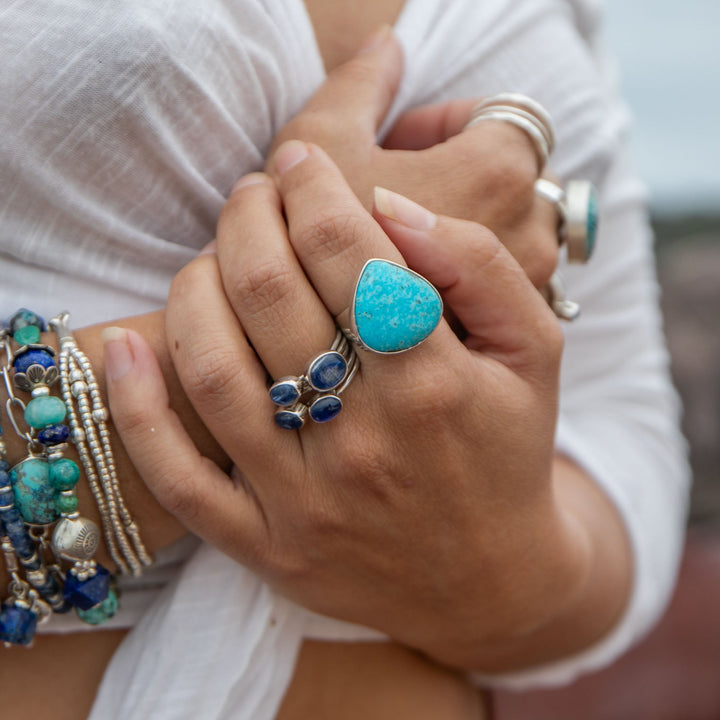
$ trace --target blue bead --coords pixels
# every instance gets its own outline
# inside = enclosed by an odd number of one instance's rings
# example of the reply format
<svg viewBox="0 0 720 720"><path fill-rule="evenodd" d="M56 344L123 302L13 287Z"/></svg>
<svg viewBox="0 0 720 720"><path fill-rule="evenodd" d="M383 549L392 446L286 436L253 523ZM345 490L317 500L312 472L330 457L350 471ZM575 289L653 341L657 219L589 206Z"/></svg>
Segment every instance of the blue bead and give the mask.
<svg viewBox="0 0 720 720"><path fill-rule="evenodd" d="M110 587L110 572L102 566L98 565L94 576L84 580L80 580L68 570L66 576L63 594L66 601L72 605L83 610L88 610L107 598Z"/></svg>
<svg viewBox="0 0 720 720"><path fill-rule="evenodd" d="M309 407L309 413L312 419L318 423L324 423L333 420L339 414L342 409L342 402L340 398L334 395L328 395L317 398Z"/></svg>
<svg viewBox="0 0 720 720"><path fill-rule="evenodd" d="M29 609L13 606L4 606L0 611L0 641L20 645L28 645L31 643L35 633L37 622L37 615Z"/></svg>
<svg viewBox="0 0 720 720"><path fill-rule="evenodd" d="M31 349L16 357L14 361L13 366L16 372L25 373L30 366L36 364L40 365L45 368L54 367L55 361L52 355L48 351L36 349Z"/></svg>
<svg viewBox="0 0 720 720"><path fill-rule="evenodd" d="M339 385L345 377L347 370L347 363L344 357L338 351L330 351L322 354L313 360L309 367L306 375L309 383L314 389L320 392L325 392L333 389Z"/></svg>
<svg viewBox="0 0 720 720"><path fill-rule="evenodd" d="M298 430L303 427L304 423L302 416L297 413L290 410L277 410L274 416L276 424L282 429L291 430Z"/></svg>
<svg viewBox="0 0 720 720"><path fill-rule="evenodd" d="M25 534L25 536L16 540L11 538L11 542L16 555L21 559L27 559L33 556L35 549L31 540L28 534ZM32 567L27 569L33 569Z"/></svg>
<svg viewBox="0 0 720 720"><path fill-rule="evenodd" d="M66 442L70 436L70 430L68 426L63 424L57 424L46 427L38 434L37 439L42 445L54 445Z"/></svg>
<svg viewBox="0 0 720 720"><path fill-rule="evenodd" d="M368 349L381 353L401 352L417 345L430 335L441 319L443 308L439 293L425 278L404 267L386 260L374 259L366 263L358 281L353 302L353 318L354 328L361 343Z"/></svg>
<svg viewBox="0 0 720 720"><path fill-rule="evenodd" d="M8 462L7 461L3 459L4 460L0 460L0 472L4 472L8 471L10 466Z"/></svg>
<svg viewBox="0 0 720 720"><path fill-rule="evenodd" d="M4 522L7 535L11 537L11 539L16 537L19 538L26 532L25 523L19 518L11 520L4 518Z"/></svg>
<svg viewBox="0 0 720 720"><path fill-rule="evenodd" d="M270 398L273 403L279 406L284 407L292 405L300 399L300 393L299 382L297 378L288 378L286 379L281 379L272 385L269 391Z"/></svg>
<svg viewBox="0 0 720 720"><path fill-rule="evenodd" d="M42 317L31 311L25 308L21 308L13 315L9 322L9 326L10 330L13 335L20 329L27 326L36 326L42 330L46 330L46 324Z"/></svg>

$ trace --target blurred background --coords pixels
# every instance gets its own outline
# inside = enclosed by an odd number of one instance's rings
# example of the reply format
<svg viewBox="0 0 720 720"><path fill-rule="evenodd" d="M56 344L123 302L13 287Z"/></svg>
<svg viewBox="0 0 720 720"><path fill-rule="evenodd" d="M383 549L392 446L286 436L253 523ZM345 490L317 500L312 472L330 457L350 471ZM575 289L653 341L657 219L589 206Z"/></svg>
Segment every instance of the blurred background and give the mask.
<svg viewBox="0 0 720 720"><path fill-rule="evenodd" d="M657 242L658 266L668 342L673 361L673 373L685 406L684 428L691 445L691 458L695 478L691 516L692 525L720 528L720 41L720 0L607 0L605 43L617 60L620 85L633 116L631 145L637 170L648 186L652 216Z"/></svg>

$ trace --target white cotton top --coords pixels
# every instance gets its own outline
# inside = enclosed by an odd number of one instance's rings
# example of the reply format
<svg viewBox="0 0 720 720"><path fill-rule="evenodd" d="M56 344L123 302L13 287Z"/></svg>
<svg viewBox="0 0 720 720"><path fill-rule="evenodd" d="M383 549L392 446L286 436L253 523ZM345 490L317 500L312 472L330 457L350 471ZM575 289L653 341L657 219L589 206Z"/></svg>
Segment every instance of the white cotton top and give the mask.
<svg viewBox="0 0 720 720"><path fill-rule="evenodd" d="M324 71L309 18L300 0L0 0L0 316L25 305L47 316L67 307L77 326L161 308L173 275L213 238L216 219L233 183L245 172L260 169L273 136L323 81ZM583 305L582 319L567 327L557 448L583 466L616 504L631 540L635 569L632 596L620 623L607 637L575 657L524 672L484 679L490 686L523 687L561 683L611 661L649 628L664 608L674 580L682 543L688 480L683 441L678 431L678 404L668 378L643 192L623 157L625 114L595 49L598 2L578 0L408 0L395 28L406 52L406 74L386 127L405 109L423 103L509 91L525 92L545 105L556 120L558 145L551 166L562 178L592 178L601 192L601 223L596 254L589 266L565 269L568 294ZM92 720L187 718L266 720L273 718L289 680L301 638L352 639L380 638L376 632L315 616L276 595L262 581L209 546L202 544L180 568L176 562L191 553L186 543L163 553L164 563L137 585L127 584L116 626L137 625L117 652L106 673L91 715ZM53 618L48 631L77 629L72 620Z"/></svg>

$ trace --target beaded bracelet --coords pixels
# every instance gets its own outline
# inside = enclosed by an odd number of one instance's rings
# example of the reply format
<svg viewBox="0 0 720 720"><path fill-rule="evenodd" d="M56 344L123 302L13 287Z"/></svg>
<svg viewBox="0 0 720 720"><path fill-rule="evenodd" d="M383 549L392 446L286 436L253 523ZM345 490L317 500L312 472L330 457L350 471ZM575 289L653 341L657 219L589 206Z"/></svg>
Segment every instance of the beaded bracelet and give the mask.
<svg viewBox="0 0 720 720"><path fill-rule="evenodd" d="M88 358L79 348L69 328L69 313L64 312L49 321L50 326L57 334L60 346L59 363L61 390L72 430L72 435L102 519L104 535L110 555L123 574L141 575L144 568L152 565L152 559L141 540L138 528L127 507L121 493L107 426L108 412L102 401L97 381Z"/></svg>
<svg viewBox="0 0 720 720"><path fill-rule="evenodd" d="M0 488L3 516L3 553L12 578L11 589L14 598L3 606L4 620L0 628L0 640L10 643L27 645L31 642L38 616L44 610L39 599L54 610L62 612L72 605L82 620L91 624L101 623L116 613L117 602L109 571L93 559L100 537L98 528L92 521L79 515L75 490L80 474L78 465L63 455L71 432L64 422L67 412L66 403L50 394L50 387L59 377L52 347L39 342L46 323L38 316L27 310L19 310L0 334L6 360L2 372L8 398L6 404L8 418L15 431L27 444L27 456L11 469L8 476L13 496ZM19 566L10 559L10 549L24 567L27 584L19 578ZM13 386L32 395L27 405L14 394ZM21 429L15 414L20 409L28 429ZM71 566L62 578L61 560L69 561ZM53 563L42 564L43 555L52 555ZM20 532L20 519L27 528L27 537ZM63 604L57 597L61 577ZM19 346L13 351L9 337ZM55 527L50 539L50 527L54 523Z"/></svg>

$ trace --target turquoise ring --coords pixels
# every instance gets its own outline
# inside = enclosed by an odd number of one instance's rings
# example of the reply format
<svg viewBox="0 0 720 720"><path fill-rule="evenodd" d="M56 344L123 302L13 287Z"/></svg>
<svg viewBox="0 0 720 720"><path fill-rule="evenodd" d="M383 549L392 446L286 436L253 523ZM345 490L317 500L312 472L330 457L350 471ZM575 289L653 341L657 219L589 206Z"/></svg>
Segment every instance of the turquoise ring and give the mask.
<svg viewBox="0 0 720 720"><path fill-rule="evenodd" d="M597 193L592 183L585 180L573 180L568 182L565 191L565 224L564 233L567 244L568 260L575 263L584 263L588 262L594 251L598 225L598 210Z"/></svg>
<svg viewBox="0 0 720 720"><path fill-rule="evenodd" d="M381 354L392 354L404 352L420 344L432 333L442 318L443 306L440 294L430 282L417 273L392 261L374 258L367 261L359 274L349 309L339 316L338 321L345 334L362 349Z"/></svg>
<svg viewBox="0 0 720 720"><path fill-rule="evenodd" d="M593 253L597 236L598 220L598 210L597 193L592 183L585 180L570 180L565 189L544 178L539 178L535 183L536 194L554 205L559 213L558 240L560 245L567 243L567 261L574 263L587 263Z"/></svg>

